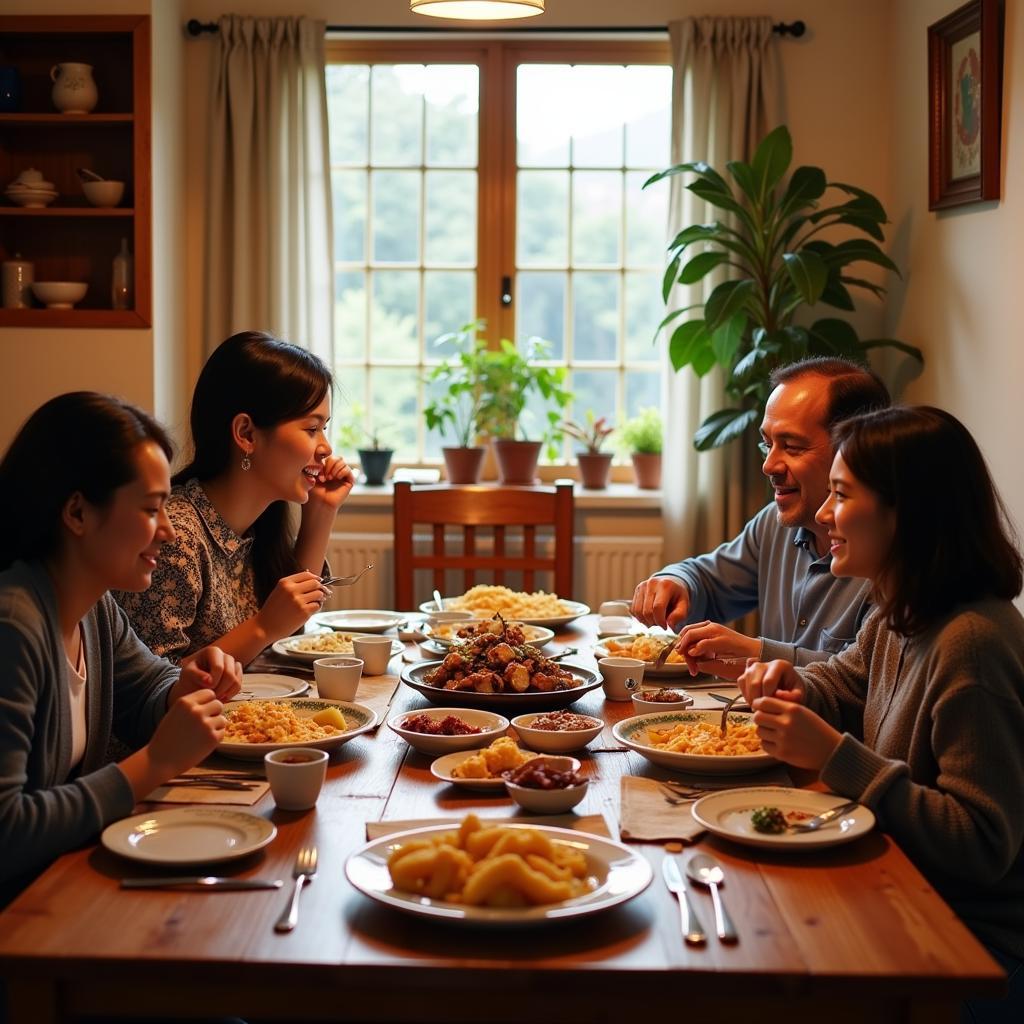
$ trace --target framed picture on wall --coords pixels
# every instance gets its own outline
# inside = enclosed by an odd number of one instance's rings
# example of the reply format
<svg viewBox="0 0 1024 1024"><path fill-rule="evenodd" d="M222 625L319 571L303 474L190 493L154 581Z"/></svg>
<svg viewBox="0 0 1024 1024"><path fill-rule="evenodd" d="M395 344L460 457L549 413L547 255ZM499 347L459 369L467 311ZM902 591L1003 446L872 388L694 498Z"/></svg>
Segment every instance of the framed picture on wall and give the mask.
<svg viewBox="0 0 1024 1024"><path fill-rule="evenodd" d="M999 0L972 0L928 28L930 122L929 127L929 209L933 210L1000 197L1001 77L1002 45L1001 6Z"/></svg>

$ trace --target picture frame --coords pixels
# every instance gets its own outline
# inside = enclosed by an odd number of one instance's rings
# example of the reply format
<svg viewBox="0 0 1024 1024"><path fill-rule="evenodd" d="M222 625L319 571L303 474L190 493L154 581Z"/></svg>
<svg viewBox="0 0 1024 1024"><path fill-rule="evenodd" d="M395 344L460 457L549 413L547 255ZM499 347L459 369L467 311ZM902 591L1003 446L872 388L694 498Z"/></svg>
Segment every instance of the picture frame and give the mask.
<svg viewBox="0 0 1024 1024"><path fill-rule="evenodd" d="M929 81L929 211L1000 198L1002 18L1001 0L972 0L928 27Z"/></svg>

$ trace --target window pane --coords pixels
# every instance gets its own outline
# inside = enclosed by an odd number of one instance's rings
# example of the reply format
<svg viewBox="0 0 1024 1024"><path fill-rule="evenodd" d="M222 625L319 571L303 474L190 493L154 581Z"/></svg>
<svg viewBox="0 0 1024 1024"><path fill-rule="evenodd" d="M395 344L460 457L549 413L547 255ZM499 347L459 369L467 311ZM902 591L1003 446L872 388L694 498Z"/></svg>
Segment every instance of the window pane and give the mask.
<svg viewBox="0 0 1024 1024"><path fill-rule="evenodd" d="M519 171L517 179L517 266L568 265L568 213L569 173L557 171Z"/></svg>
<svg viewBox="0 0 1024 1024"><path fill-rule="evenodd" d="M554 272L522 272L517 275L517 320L516 341L521 348L530 337L538 336L552 343L552 359L564 359L567 274Z"/></svg>
<svg viewBox="0 0 1024 1024"><path fill-rule="evenodd" d="M617 356L617 341L619 330L619 273L587 273L579 272L573 276L573 354L575 360L615 360Z"/></svg>
<svg viewBox="0 0 1024 1024"><path fill-rule="evenodd" d="M476 173L469 171L429 171L425 173L426 216L425 263L474 265L476 260Z"/></svg>
<svg viewBox="0 0 1024 1024"><path fill-rule="evenodd" d="M478 67L470 65L433 65L426 68L426 164L473 167L477 164L478 141L477 137L479 78Z"/></svg>
<svg viewBox="0 0 1024 1024"><path fill-rule="evenodd" d="M599 264L619 266L621 262L622 176L619 172L588 171L573 174L573 251L572 262L574 266Z"/></svg>
<svg viewBox="0 0 1024 1024"><path fill-rule="evenodd" d="M326 71L326 83L329 119L330 155L332 165L342 163L365 165L367 161L369 80L370 68L364 65L330 65Z"/></svg>
<svg viewBox="0 0 1024 1024"><path fill-rule="evenodd" d="M434 430L428 430L424 427L426 431L425 440L425 457L430 458L442 458L441 448L449 446L453 447L458 446L458 439L451 427L446 427L444 434ZM440 382L433 382L425 385L425 402L428 403L436 400L442 396L447 390L446 386Z"/></svg>
<svg viewBox="0 0 1024 1024"><path fill-rule="evenodd" d="M424 68L420 65L377 65L372 70L371 102L372 106L372 163L379 165L420 165L422 161L422 136Z"/></svg>
<svg viewBox="0 0 1024 1024"><path fill-rule="evenodd" d="M625 68L617 66L581 65L572 68L572 113L572 164L576 167L621 167L623 163L623 128L626 98L623 92L626 83Z"/></svg>
<svg viewBox="0 0 1024 1024"><path fill-rule="evenodd" d="M335 402L332 408L331 426L334 430L332 445L334 453L342 455L348 461L357 461L356 445L343 444L336 438L339 431L357 419L360 427L364 426L367 418L368 400L366 389L366 371L364 367L342 367L335 372L336 389Z"/></svg>
<svg viewBox="0 0 1024 1024"><path fill-rule="evenodd" d="M581 425L585 425L588 409L594 413L595 418L606 417L609 422L616 422L616 390L619 373L615 370L578 370L573 370L571 385L574 396L570 411L571 418ZM570 451L583 447L579 442L571 441Z"/></svg>
<svg viewBox="0 0 1024 1024"><path fill-rule="evenodd" d="M648 406L661 407L661 375L655 372L630 371L626 372L626 417L636 416L642 408Z"/></svg>
<svg viewBox="0 0 1024 1024"><path fill-rule="evenodd" d="M626 361L659 363L659 351L653 340L655 331L665 314L660 291L661 285L661 275L656 273L626 273L625 278L625 289Z"/></svg>
<svg viewBox="0 0 1024 1024"><path fill-rule="evenodd" d="M417 361L419 355L418 332L418 295L419 273L415 271L376 271L372 276L373 307L371 312L372 354L376 359Z"/></svg>
<svg viewBox="0 0 1024 1024"><path fill-rule="evenodd" d="M363 262L365 245L367 176L364 170L349 171L333 170L332 178L335 260Z"/></svg>
<svg viewBox="0 0 1024 1024"><path fill-rule="evenodd" d="M371 427L376 430L381 446L394 448L398 459L415 458L417 453L417 426L419 419L417 404L418 379L416 373L407 369L373 368L371 374L372 403L371 408Z"/></svg>
<svg viewBox="0 0 1024 1024"><path fill-rule="evenodd" d="M456 331L474 319L475 291L475 274L471 272L451 271L425 271L424 276L424 336L426 344L425 357L431 361L449 358L458 348L453 340L441 345L434 344L439 336Z"/></svg>
<svg viewBox="0 0 1024 1024"><path fill-rule="evenodd" d="M569 163L569 141L572 109L571 88L572 68L564 65L520 65L517 75L517 162L519 166L566 167Z"/></svg>
<svg viewBox="0 0 1024 1024"><path fill-rule="evenodd" d="M372 229L373 245L373 261L415 263L419 256L419 233L420 173L412 171L373 171L372 175L373 215Z"/></svg>
<svg viewBox="0 0 1024 1024"><path fill-rule="evenodd" d="M366 355L366 295L365 274L359 270L354 272L338 272L335 276L335 356L338 360L363 360Z"/></svg>
<svg viewBox="0 0 1024 1024"><path fill-rule="evenodd" d="M625 69L624 94L627 98L628 110L626 121L626 164L630 167L643 167L658 170L668 167L670 159L672 69L666 66L632 66Z"/></svg>
<svg viewBox="0 0 1024 1024"><path fill-rule="evenodd" d="M666 263L669 188L654 186L646 190L642 189L643 182L651 175L646 172L628 172L625 177L626 215L626 262L629 267L664 267Z"/></svg>

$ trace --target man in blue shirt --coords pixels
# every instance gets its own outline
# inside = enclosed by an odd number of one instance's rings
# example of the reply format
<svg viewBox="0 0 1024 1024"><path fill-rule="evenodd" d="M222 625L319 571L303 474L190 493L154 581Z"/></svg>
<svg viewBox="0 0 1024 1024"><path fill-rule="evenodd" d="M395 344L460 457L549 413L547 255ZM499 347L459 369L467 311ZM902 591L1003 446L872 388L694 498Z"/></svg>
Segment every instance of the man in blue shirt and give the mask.
<svg viewBox="0 0 1024 1024"><path fill-rule="evenodd" d="M888 391L874 372L842 359L816 358L776 369L761 428L763 467L775 498L747 524L740 535L711 552L668 566L635 588L631 613L642 622L681 631L677 645L692 671L707 671L726 678L737 678L749 657L764 660L782 658L799 665L827 658L852 642L869 607L869 584L863 580L832 577L827 530L813 518L829 493L829 473L834 455L830 430L840 420L891 404ZM758 609L763 637L750 637L722 625Z"/></svg>

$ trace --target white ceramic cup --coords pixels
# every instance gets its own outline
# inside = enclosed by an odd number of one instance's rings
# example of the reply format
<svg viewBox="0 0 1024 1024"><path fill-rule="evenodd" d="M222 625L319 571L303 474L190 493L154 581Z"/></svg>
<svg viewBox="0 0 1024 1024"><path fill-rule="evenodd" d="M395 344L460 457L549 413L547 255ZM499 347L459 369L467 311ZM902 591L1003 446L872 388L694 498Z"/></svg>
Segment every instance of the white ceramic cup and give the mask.
<svg viewBox="0 0 1024 1024"><path fill-rule="evenodd" d="M328 760L328 752L310 748L293 748L273 751L265 755L265 768L272 795L277 806L283 810L307 810L315 805L325 779Z"/></svg>
<svg viewBox="0 0 1024 1024"><path fill-rule="evenodd" d="M631 606L630 602L623 600L610 600L601 603L599 607L599 616L624 616L629 617L631 614Z"/></svg>
<svg viewBox="0 0 1024 1024"><path fill-rule="evenodd" d="M365 664L361 659L350 656L335 656L314 660L314 672L318 695L322 698L329 700L352 701L355 697L359 681Z"/></svg>
<svg viewBox="0 0 1024 1024"><path fill-rule="evenodd" d="M640 659L625 657L607 657L598 661L603 680L603 687L606 699L618 701L629 701L633 692L638 689L643 682L645 663Z"/></svg>
<svg viewBox="0 0 1024 1024"><path fill-rule="evenodd" d="M386 672L391 656L392 637L384 636L369 636L353 638L353 647L355 655L364 662L363 672L367 675L380 675Z"/></svg>

